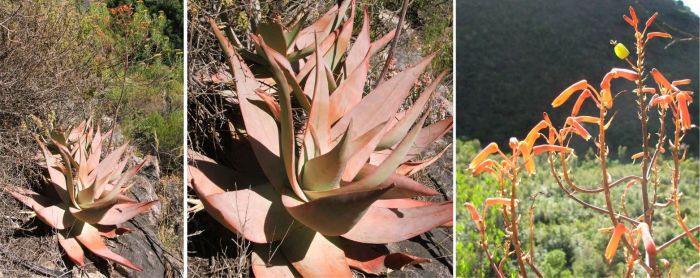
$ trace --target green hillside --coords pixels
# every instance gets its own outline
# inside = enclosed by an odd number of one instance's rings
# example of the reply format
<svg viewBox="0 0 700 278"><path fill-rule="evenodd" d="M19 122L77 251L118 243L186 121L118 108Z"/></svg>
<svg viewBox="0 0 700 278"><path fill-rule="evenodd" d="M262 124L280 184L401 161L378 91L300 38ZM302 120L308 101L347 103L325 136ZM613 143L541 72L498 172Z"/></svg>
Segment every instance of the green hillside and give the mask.
<svg viewBox="0 0 700 278"><path fill-rule="evenodd" d="M657 67L670 79L693 78L692 90L698 93L698 54L700 50L698 40L698 16L675 0L604 1L548 0L472 0L457 2L456 21L457 27L457 135L464 139L479 139L482 143L493 141L503 144L513 135L523 135L542 118L541 113L545 111L554 116L555 122L561 123L573 103L556 110L552 109L550 103L565 87L584 78L597 85L605 73L614 67L625 67L626 63L615 57L609 40L618 40L633 50L633 35L631 27L624 22L622 14L627 13L628 4L634 6L641 20L646 20L655 10L660 13L652 29L671 33L675 39L694 37L694 40L678 42L666 47L670 41L656 40L648 47L647 68ZM616 154L619 146L628 146L627 155L638 151L641 133L632 94L627 94L616 100L614 111L618 111L613 128L608 133L612 151ZM698 136L689 136L686 141L695 155L698 150ZM691 107L694 123L698 124L698 100ZM625 82L619 81L612 86L616 90L627 89L619 86ZM656 130L658 119L651 119L652 130Z"/></svg>

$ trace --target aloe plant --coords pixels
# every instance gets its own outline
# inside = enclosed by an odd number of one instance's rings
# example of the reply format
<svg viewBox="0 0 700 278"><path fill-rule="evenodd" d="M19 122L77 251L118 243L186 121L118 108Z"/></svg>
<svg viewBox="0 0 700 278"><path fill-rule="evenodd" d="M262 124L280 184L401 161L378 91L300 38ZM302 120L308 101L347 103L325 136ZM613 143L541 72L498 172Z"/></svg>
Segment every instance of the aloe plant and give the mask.
<svg viewBox="0 0 700 278"><path fill-rule="evenodd" d="M236 102L243 120L231 119L232 124L240 135L230 139L243 141L252 151L241 151L231 156L237 165L257 162L259 170L232 169L200 153L189 150L188 181L206 211L227 228L255 244L252 253L252 270L256 276L317 276L321 277L352 276L351 267L372 274L379 274L429 260L403 253L381 252L369 245L403 241L442 225L451 225L453 202L433 202L418 200L413 197L440 195L436 191L408 177L436 160L444 151L431 158L415 161L420 153L452 128L452 117L424 126L428 113L426 105L448 72L443 72L424 90L410 108L400 111L416 80L425 70L434 55L427 57L414 66L381 83L365 94L370 58L393 39L393 32L371 42L368 13L364 11L363 26L350 46L356 7L354 2L347 0L334 6L314 23L302 29L303 21L286 28L276 21L257 25L257 34L249 35L256 49L246 50L227 27L225 35L213 19L209 20L213 31L226 55L230 73L231 84L235 82ZM301 123L295 126L292 107L300 107L303 112Z"/></svg>
<svg viewBox="0 0 700 278"><path fill-rule="evenodd" d="M103 241L103 237L112 238L131 231L130 229L117 226L142 213L146 212L159 201L139 202L124 195L130 186L129 182L138 172L146 161L125 171L128 159L127 152L128 144L124 144L103 157L103 142L111 136L111 131L102 134L99 126L93 127L91 120L86 120L76 127L49 133L46 144L39 135L35 136L45 163L45 167L48 175L43 192L39 193L14 186L7 186L5 190L36 213L37 218L56 230L58 241L70 260L79 266L85 266L83 247L100 257L113 261L124 266L139 271L143 270L128 260L109 250Z"/></svg>

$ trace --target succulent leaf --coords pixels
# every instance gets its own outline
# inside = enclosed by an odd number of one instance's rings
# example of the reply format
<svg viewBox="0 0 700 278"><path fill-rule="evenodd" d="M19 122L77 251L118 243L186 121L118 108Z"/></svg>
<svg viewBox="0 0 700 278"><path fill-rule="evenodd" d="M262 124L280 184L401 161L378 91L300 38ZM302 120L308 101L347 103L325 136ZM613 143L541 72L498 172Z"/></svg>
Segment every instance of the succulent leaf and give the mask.
<svg viewBox="0 0 700 278"><path fill-rule="evenodd" d="M313 200L305 203L287 194L282 194L282 202L290 214L297 220L306 226L324 235L331 236L341 235L349 231L363 215L370 205L391 188L391 187L379 188L334 195Z"/></svg>
<svg viewBox="0 0 700 278"><path fill-rule="evenodd" d="M200 197L207 212L219 222L230 230L238 232L251 242L266 243L283 238L287 230L293 228L293 219L282 206L279 194L268 184L258 184L250 178L237 178L243 176L237 174L232 170L218 164L202 161L197 161L196 166L188 165L189 182Z"/></svg>
<svg viewBox="0 0 700 278"><path fill-rule="evenodd" d="M290 239L283 241L280 249L284 255L291 263L301 276L306 277L353 277L352 273L346 261L344 252L336 244L337 238L325 236L308 228L300 228L289 233Z"/></svg>
<svg viewBox="0 0 700 278"><path fill-rule="evenodd" d="M452 213L453 211L451 202L443 202L441 203L432 203L428 205L407 207L384 207L372 205L363 216L350 231L342 235L343 237L354 241L373 244L383 244L402 241L423 233L452 220ZM381 232L377 232L377 227L382 227Z"/></svg>

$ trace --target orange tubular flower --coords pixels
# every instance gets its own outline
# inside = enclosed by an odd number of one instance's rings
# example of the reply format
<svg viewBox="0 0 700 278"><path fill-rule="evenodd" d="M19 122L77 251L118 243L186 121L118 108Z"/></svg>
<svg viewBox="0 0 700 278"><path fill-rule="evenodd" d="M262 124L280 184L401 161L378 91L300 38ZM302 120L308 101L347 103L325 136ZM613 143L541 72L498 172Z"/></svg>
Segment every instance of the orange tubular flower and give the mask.
<svg viewBox="0 0 700 278"><path fill-rule="evenodd" d="M480 225L481 218L476 208L473 204L467 202L466 204L465 202L465 207L469 210L472 218L477 225L477 226L481 226Z"/></svg>
<svg viewBox="0 0 700 278"><path fill-rule="evenodd" d="M586 89L587 86L588 88L588 84L586 80L582 80L573 84L560 93L554 100L552 103L552 107L556 108L560 106L568 100L575 92Z"/></svg>
<svg viewBox="0 0 700 278"><path fill-rule="evenodd" d="M591 98L596 101L597 101L593 96L589 89L587 89L583 91L583 92L578 98L573 107L571 115L576 116L580 110L582 106L582 105L586 99Z"/></svg>
<svg viewBox="0 0 700 278"><path fill-rule="evenodd" d="M566 147L556 145L552 145L546 144L544 145L540 145L533 147L533 155L538 155L544 152L553 152L570 153L574 150L573 149Z"/></svg>
<svg viewBox="0 0 700 278"><path fill-rule="evenodd" d="M600 119L599 117L587 116L579 116L573 118L578 122L584 122L588 123L599 124L600 123Z"/></svg>
<svg viewBox="0 0 700 278"><path fill-rule="evenodd" d="M656 93L656 89L647 87L643 87L645 88L642 88L642 93L650 94L655 95ZM633 92L638 93L638 90L636 89L634 89Z"/></svg>
<svg viewBox="0 0 700 278"><path fill-rule="evenodd" d="M648 41L653 38L656 37L668 38L672 38L672 37L669 33L661 32L651 32L647 34L647 38L646 40Z"/></svg>
<svg viewBox="0 0 700 278"><path fill-rule="evenodd" d="M646 21L645 26L648 27L650 26L657 16L658 14L658 12L656 12Z"/></svg>
<svg viewBox="0 0 700 278"><path fill-rule="evenodd" d="M651 71L652 76L655 81L659 86L664 88L665 89L667 94L670 91L679 91L679 89L673 85L655 68L654 67ZM663 90L662 93L664 93Z"/></svg>
<svg viewBox="0 0 700 278"><path fill-rule="evenodd" d="M533 158L532 157L531 152L531 148L526 141L520 141L518 147L519 149L522 154L524 162L525 162L525 167L528 174L533 174L535 171L535 163Z"/></svg>
<svg viewBox="0 0 700 278"><path fill-rule="evenodd" d="M692 127L690 115L688 110L688 106L692 101L692 96L685 92L681 92L676 95L678 109L682 126L682 130L686 130Z"/></svg>
<svg viewBox="0 0 700 278"><path fill-rule="evenodd" d="M604 255L609 264L611 262L614 256L620 241L621 237L626 230L626 228L623 223L618 223L613 231L613 234L608 244Z"/></svg>
<svg viewBox="0 0 700 278"><path fill-rule="evenodd" d="M629 10L631 18L632 18L633 26L636 29L639 22L638 18L635 11L632 6L629 6Z"/></svg>
<svg viewBox="0 0 700 278"><path fill-rule="evenodd" d="M631 159L634 160L638 159L642 157L644 153L642 152L638 152L640 153L637 153L631 156Z"/></svg>
<svg viewBox="0 0 700 278"><path fill-rule="evenodd" d="M677 80L672 82L673 87L674 86L678 86L687 85L691 84L691 80L689 79L684 79L680 80Z"/></svg>
<svg viewBox="0 0 700 278"><path fill-rule="evenodd" d="M573 117L568 117L566 121L566 123L572 127L573 128L573 132L579 135L586 140L589 140L591 137L590 133Z"/></svg>
<svg viewBox="0 0 700 278"><path fill-rule="evenodd" d="M480 164L488 158L488 156L499 151L498 145L497 144L492 142L478 154L477 155L472 161L469 166L469 169L473 171Z"/></svg>
<svg viewBox="0 0 700 278"><path fill-rule="evenodd" d="M532 147L539 136L540 134L539 132L543 129L548 127L549 125L547 121L543 120L541 120L528 134L524 140L531 149Z"/></svg>
<svg viewBox="0 0 700 278"><path fill-rule="evenodd" d="M612 108L613 101L610 86L611 88L611 80L622 77L630 81L635 81L638 77L637 72L627 69L618 68L614 68L606 74L601 82L600 86L602 91L601 94L601 101L604 106L609 109Z"/></svg>
<svg viewBox="0 0 700 278"><path fill-rule="evenodd" d="M655 95L651 98L650 102L650 106L659 106L664 109L667 109L669 105L673 102L673 95L665 95L661 96L659 95Z"/></svg>
<svg viewBox="0 0 700 278"><path fill-rule="evenodd" d="M489 173L493 172L493 168L492 167L497 164L494 160L488 159L487 159L471 170L473 176L475 176L479 175L484 172L489 172Z"/></svg>
<svg viewBox="0 0 700 278"><path fill-rule="evenodd" d="M487 198L485 201L485 209L488 209L488 207L496 205L510 205L511 203L511 199L507 198L493 197L495 198ZM517 201L519 200L516 200L516 204L517 206Z"/></svg>
<svg viewBox="0 0 700 278"><path fill-rule="evenodd" d="M647 253L652 254L656 254L657 249L653 239L649 231L649 226L645 223L643 222L639 224L637 228L641 234L644 245L647 252Z"/></svg>

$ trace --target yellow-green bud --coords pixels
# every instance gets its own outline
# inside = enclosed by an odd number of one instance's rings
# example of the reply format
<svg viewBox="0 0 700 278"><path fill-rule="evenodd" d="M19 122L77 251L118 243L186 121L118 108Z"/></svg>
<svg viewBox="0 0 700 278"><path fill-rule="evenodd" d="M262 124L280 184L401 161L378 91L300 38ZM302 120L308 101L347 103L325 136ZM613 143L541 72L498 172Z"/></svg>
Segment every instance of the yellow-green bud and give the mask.
<svg viewBox="0 0 700 278"><path fill-rule="evenodd" d="M615 45L614 50L616 56L622 60L626 59L628 56L630 52L629 51L622 43L619 43Z"/></svg>

